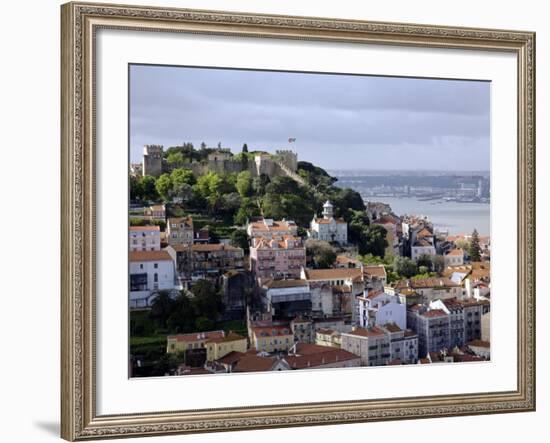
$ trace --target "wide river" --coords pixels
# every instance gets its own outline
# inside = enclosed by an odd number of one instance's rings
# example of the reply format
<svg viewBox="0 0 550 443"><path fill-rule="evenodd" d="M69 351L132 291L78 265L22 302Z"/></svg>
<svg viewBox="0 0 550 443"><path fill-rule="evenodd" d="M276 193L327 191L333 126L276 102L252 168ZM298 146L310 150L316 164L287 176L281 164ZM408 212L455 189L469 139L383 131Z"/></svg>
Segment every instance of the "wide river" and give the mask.
<svg viewBox="0 0 550 443"><path fill-rule="evenodd" d="M470 234L475 228L482 235L490 235L490 204L480 203L468 203L448 202L439 200L431 201L420 201L414 198L380 197L370 197L370 201L376 202L377 201L386 203L390 205L394 213L398 215L409 214L428 216L433 223L435 228L442 230L448 230L450 234Z"/></svg>

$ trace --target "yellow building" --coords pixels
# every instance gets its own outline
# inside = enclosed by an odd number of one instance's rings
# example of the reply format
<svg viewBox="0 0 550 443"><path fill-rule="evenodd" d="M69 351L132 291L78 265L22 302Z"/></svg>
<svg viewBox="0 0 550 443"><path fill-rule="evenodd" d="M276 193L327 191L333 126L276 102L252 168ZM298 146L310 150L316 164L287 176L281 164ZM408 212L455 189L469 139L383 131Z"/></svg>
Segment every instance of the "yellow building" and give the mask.
<svg viewBox="0 0 550 443"><path fill-rule="evenodd" d="M221 358L234 351L244 353L247 349L247 338L231 332L224 337L218 338L213 338L206 343L207 355L207 361L213 361Z"/></svg>
<svg viewBox="0 0 550 443"><path fill-rule="evenodd" d="M315 344L317 345L330 347L341 348L341 336L340 332L330 329L323 328L316 331Z"/></svg>
<svg viewBox="0 0 550 443"><path fill-rule="evenodd" d="M255 348L259 352L263 351L269 353L287 351L294 345L294 335L288 326L260 326L251 328L251 346Z"/></svg>
<svg viewBox="0 0 550 443"><path fill-rule="evenodd" d="M167 337L167 353L177 353L189 350L206 348L206 344L209 340L222 338L226 336L224 330L216 330L218 331L198 332L185 334L171 335Z"/></svg>
<svg viewBox="0 0 550 443"><path fill-rule="evenodd" d="M206 349L206 357L207 361L211 361L219 359L233 351L242 352L246 352L247 348L247 339L230 331L227 335L222 329L217 331L199 332L195 333L172 335L167 337L167 353L176 353L199 349Z"/></svg>

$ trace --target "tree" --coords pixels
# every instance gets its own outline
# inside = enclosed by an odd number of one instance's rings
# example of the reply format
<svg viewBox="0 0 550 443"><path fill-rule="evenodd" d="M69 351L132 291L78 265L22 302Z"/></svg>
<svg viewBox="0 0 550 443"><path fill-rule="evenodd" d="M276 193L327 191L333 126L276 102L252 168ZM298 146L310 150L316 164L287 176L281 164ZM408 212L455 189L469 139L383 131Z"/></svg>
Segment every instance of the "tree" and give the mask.
<svg viewBox="0 0 550 443"><path fill-rule="evenodd" d="M171 171L170 177L175 187L184 184L193 186L192 185L196 184L196 180L193 172L189 169L182 168L178 168Z"/></svg>
<svg viewBox="0 0 550 443"><path fill-rule="evenodd" d="M140 177L132 175L133 176L130 176L129 184L130 188L130 199L134 201L137 200L142 200L143 198L143 190L142 181Z"/></svg>
<svg viewBox="0 0 550 443"><path fill-rule="evenodd" d="M348 221L353 212L350 211L355 211L364 212L366 208L363 199L360 194L356 191L348 188L340 190L338 194L334 195L331 200L333 204L335 209L335 216L342 217Z"/></svg>
<svg viewBox="0 0 550 443"><path fill-rule="evenodd" d="M160 176L156 181L156 189L161 198L166 202L170 201L172 194L173 185L171 180L170 175L165 173Z"/></svg>
<svg viewBox="0 0 550 443"><path fill-rule="evenodd" d="M209 172L198 179L195 187L200 196L207 200L211 211L215 212L219 207L221 203L223 180L221 176L214 172Z"/></svg>
<svg viewBox="0 0 550 443"><path fill-rule="evenodd" d="M235 186L239 194L243 197L249 197L252 193L252 179L250 171L243 171L238 174Z"/></svg>
<svg viewBox="0 0 550 443"><path fill-rule="evenodd" d="M166 162L170 165L174 167L176 167L180 166L185 163L185 158L182 152L172 152L170 153L169 153L166 159Z"/></svg>
<svg viewBox="0 0 550 443"><path fill-rule="evenodd" d="M151 309L149 315L151 319L156 321L161 328L166 328L167 320L171 314L173 310L175 305L175 301L170 295L168 291L161 290L158 294L153 300L151 304Z"/></svg>
<svg viewBox="0 0 550 443"><path fill-rule="evenodd" d="M266 187L270 182L270 179L268 175L264 173L261 173L260 176L254 178L252 183L253 189L256 195L261 196L265 193Z"/></svg>
<svg viewBox="0 0 550 443"><path fill-rule="evenodd" d="M230 237L230 241L233 246L243 249L245 253L249 253L249 241L250 239L247 232L242 229L238 229L233 231Z"/></svg>
<svg viewBox="0 0 550 443"><path fill-rule="evenodd" d="M242 198L240 207L234 217L234 223L237 225L242 225L246 224L248 220L252 217L261 215L260 210L258 206L257 200L252 198Z"/></svg>
<svg viewBox="0 0 550 443"><path fill-rule="evenodd" d="M401 276L407 278L409 278L417 274L417 265L415 261L407 257L396 257L394 261L393 267L395 272Z"/></svg>
<svg viewBox="0 0 550 443"><path fill-rule="evenodd" d="M431 257L432 262L431 269L434 272L438 273L442 273L445 268L445 261L443 256L439 255L436 255Z"/></svg>
<svg viewBox="0 0 550 443"><path fill-rule="evenodd" d="M143 176L141 180L142 194L142 201L154 201L158 199L159 195L156 188L156 181L154 177L150 176Z"/></svg>
<svg viewBox="0 0 550 443"><path fill-rule="evenodd" d="M219 293L212 282L208 280L200 280L192 286L191 291L193 295L191 302L195 312L196 317L204 317L215 320L219 315L221 308L221 297Z"/></svg>
<svg viewBox="0 0 550 443"><path fill-rule="evenodd" d="M476 229L475 228L472 234L468 252L470 257L471 262L472 261L481 261L481 249L480 244L479 235Z"/></svg>
<svg viewBox="0 0 550 443"><path fill-rule="evenodd" d="M470 242L467 240L463 238L459 238L453 243L455 244L457 248L462 249L466 251L469 251L470 246Z"/></svg>
<svg viewBox="0 0 550 443"><path fill-rule="evenodd" d="M312 256L316 268L330 268L334 263L336 259L336 253L333 248L328 242L314 239L308 239L305 245L307 254Z"/></svg>
<svg viewBox="0 0 550 443"><path fill-rule="evenodd" d="M422 254L418 257L417 261L417 265L419 268L424 267L427 269L423 272L419 270L420 273L424 273L430 271L432 268L433 263L432 258L430 255L426 254Z"/></svg>
<svg viewBox="0 0 550 443"><path fill-rule="evenodd" d="M248 153L248 147L246 143L244 143L242 148L242 152L244 153Z"/></svg>
<svg viewBox="0 0 550 443"><path fill-rule="evenodd" d="M387 235L387 230L383 226L379 225L368 225L364 231L364 253L371 253L380 257L384 257L387 246L388 248Z"/></svg>
<svg viewBox="0 0 550 443"><path fill-rule="evenodd" d="M166 326L170 332L175 333L189 332L193 331L195 324L195 313L189 297L184 293L182 291L174 301L169 315L166 322Z"/></svg>

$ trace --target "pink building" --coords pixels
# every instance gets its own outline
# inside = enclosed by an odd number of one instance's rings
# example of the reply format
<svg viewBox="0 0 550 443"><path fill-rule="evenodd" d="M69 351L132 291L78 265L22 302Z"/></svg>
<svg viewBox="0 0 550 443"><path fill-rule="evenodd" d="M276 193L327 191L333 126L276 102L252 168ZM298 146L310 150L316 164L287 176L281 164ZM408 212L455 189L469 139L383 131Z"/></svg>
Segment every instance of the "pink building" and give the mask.
<svg viewBox="0 0 550 443"><path fill-rule="evenodd" d="M301 268L306 266L306 251L301 239L290 235L284 235L284 236L272 238L260 238L253 242L254 246L250 247L250 255L251 269L256 278L275 277L299 277Z"/></svg>

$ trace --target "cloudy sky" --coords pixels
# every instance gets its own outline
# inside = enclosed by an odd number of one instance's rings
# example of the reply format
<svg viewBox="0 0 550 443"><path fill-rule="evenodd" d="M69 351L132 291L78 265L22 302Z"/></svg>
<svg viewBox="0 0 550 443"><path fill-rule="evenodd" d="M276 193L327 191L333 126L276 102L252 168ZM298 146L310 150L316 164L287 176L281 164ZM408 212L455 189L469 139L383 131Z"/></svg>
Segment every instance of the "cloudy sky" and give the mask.
<svg viewBox="0 0 550 443"><path fill-rule="evenodd" d="M291 148L298 152L299 159L309 161L327 169L450 170L488 170L490 161L490 83L486 82L342 75L212 69L131 65L130 70L130 145L132 162L140 162L144 144L162 144L165 148L190 141L198 148L203 140L210 148L220 143L238 153L246 142L250 150L265 150L271 152L281 148ZM289 145L289 137L296 138L296 142Z"/></svg>

